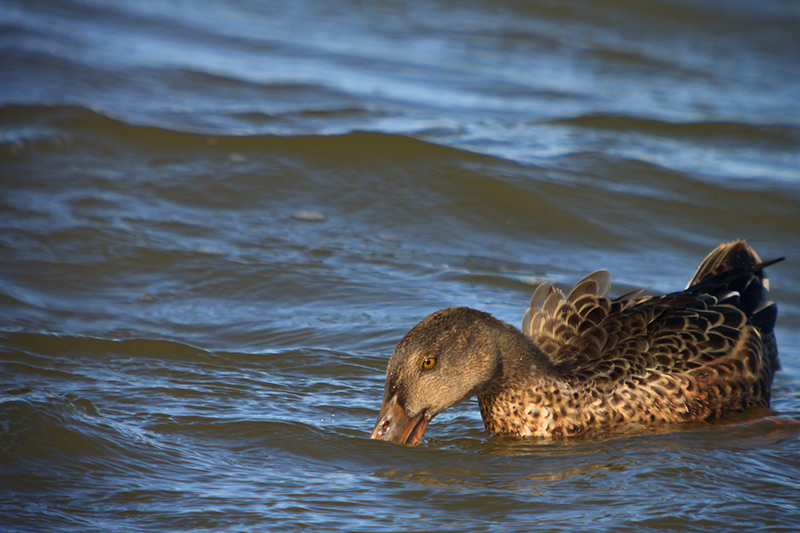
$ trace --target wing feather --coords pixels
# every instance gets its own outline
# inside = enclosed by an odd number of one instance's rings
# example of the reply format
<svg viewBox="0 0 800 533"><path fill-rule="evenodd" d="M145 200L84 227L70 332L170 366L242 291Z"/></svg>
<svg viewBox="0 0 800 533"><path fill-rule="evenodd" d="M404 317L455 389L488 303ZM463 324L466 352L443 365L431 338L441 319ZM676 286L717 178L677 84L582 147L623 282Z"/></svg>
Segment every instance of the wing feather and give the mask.
<svg viewBox="0 0 800 533"><path fill-rule="evenodd" d="M576 284L565 299L564 293L553 284L548 282L539 286L532 296L530 305L523 318L521 330L556 362L560 348L576 336L599 324L606 316L611 307L611 302L605 295L610 286L610 274L606 271L602 270L588 275Z"/></svg>
<svg viewBox="0 0 800 533"><path fill-rule="evenodd" d="M660 296L643 296L641 291L634 291L614 300L605 296L610 286L608 271L598 271L579 281L566 296L551 283L541 285L535 292L523 321L523 330L550 358L563 373L578 381L589 382L608 393L621 387L632 387L691 388L700 379L721 379L733 372L747 373L749 381L770 380L775 364L776 354L765 352L756 318L770 325L769 335L771 343L774 305L764 299L765 293L758 277L751 272L747 279L735 276L724 279L717 275L683 291ZM715 273L720 264L714 262L700 267L706 274Z"/></svg>

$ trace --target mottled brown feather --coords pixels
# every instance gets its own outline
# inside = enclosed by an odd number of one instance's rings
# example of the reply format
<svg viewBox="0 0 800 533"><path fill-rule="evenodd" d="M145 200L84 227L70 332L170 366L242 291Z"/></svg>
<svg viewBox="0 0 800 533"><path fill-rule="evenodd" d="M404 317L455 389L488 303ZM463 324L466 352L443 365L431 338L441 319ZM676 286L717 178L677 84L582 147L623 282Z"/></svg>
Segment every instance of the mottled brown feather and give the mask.
<svg viewBox="0 0 800 533"><path fill-rule="evenodd" d="M615 299L608 298L608 272L598 271L579 281L566 297L552 283L539 286L524 319L522 331L540 347L575 390L575 402L567 402L560 422L541 416L541 408L522 425L497 419L498 398L484 398L482 411L489 431L548 436L581 433L605 426L679 422L691 420L710 420L754 406L769 406L771 381L777 366L777 352L772 331L775 305L767 299L767 285L759 256L741 240L718 246L701 264L689 285L682 291L661 296L643 296L639 290ZM772 319L761 325L754 319L760 313ZM525 392L521 403L531 402Z"/></svg>

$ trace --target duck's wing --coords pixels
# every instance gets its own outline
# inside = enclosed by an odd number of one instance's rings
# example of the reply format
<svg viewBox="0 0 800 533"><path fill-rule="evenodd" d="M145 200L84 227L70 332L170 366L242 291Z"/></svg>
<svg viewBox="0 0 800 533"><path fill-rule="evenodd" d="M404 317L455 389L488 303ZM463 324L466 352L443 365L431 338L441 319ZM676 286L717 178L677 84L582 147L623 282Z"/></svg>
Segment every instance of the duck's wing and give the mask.
<svg viewBox="0 0 800 533"><path fill-rule="evenodd" d="M580 334L561 346L556 355L561 370L579 380L591 380L603 388L652 376L674 376L703 368L715 374L747 371L759 375L762 365L763 344L760 333L748 322L745 313L733 305L722 303L712 296L676 293L655 298L645 298L628 305L622 302L614 302L606 315L599 323L589 326Z"/></svg>
<svg viewBox="0 0 800 533"><path fill-rule="evenodd" d="M686 290L703 281L732 270L748 270L754 272L759 279L764 289L769 290L769 285L763 273L763 268L776 261L763 262L755 251L742 240L737 240L729 243L722 243L709 253L704 259L687 285Z"/></svg>
<svg viewBox="0 0 800 533"><path fill-rule="evenodd" d="M760 281L753 272L739 271L726 277L724 273L687 290L658 297L644 296L638 291L613 300L605 296L608 286L607 272L594 273L578 283L566 297L551 285L538 288L523 322L523 329L563 373L573 379L591 381L600 388L613 388L620 383L693 372L708 372L717 377L732 373L747 373L762 384L766 376L770 379L777 363L770 317L774 324L774 304L766 302L744 304L743 296L755 282L760 286ZM763 327L754 324L754 318L763 322Z"/></svg>
<svg viewBox="0 0 800 533"><path fill-rule="evenodd" d="M549 282L541 284L534 293L529 306L524 315L521 330L529 337L548 355L558 364L560 348L584 332L587 327L599 323L608 313L611 308L611 300L605 296L610 286L610 273L605 270L600 270L585 277L575 285L566 297L554 284Z"/></svg>

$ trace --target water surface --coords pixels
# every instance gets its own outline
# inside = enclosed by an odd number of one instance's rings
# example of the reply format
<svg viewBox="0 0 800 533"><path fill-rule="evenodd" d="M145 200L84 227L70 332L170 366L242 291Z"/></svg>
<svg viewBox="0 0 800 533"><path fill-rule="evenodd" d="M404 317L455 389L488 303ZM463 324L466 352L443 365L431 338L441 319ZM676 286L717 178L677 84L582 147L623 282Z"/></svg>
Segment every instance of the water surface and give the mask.
<svg viewBox="0 0 800 533"><path fill-rule="evenodd" d="M0 1L0 522L4 531L398 531L550 531L567 528L585 531L795 531L800 523L800 225L800 8L794 2L446 2L322 2ZM432 421L421 447L400 446L367 439L381 400L385 364L398 339L426 314L443 307L469 304L517 325L533 291L542 280L567 285L599 267L611 270L616 295L641 286L664 291L682 289L703 256L719 242L746 237L762 256L788 258L770 269L772 295L780 307L777 333L783 366L774 383L772 408L717 424L622 438L555 443L491 438L484 433L474 399Z"/></svg>

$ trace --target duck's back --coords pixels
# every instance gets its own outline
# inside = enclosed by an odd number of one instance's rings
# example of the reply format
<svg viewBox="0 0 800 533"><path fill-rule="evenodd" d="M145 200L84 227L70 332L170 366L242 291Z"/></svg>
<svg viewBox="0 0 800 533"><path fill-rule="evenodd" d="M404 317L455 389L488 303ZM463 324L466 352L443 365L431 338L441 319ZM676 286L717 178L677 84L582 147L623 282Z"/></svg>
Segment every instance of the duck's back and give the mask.
<svg viewBox="0 0 800 533"><path fill-rule="evenodd" d="M589 276L577 284L566 297L551 285L539 286L523 321L523 330L551 359L562 376L577 392L562 410L576 432L627 424L641 425L715 419L756 406L768 407L773 376L778 364L773 329L777 312L775 304L768 299L768 284L762 269L768 265L743 240L718 246L705 260L685 290L661 296L642 296L641 290L613 300L605 296L609 286L608 274L602 271Z"/></svg>

